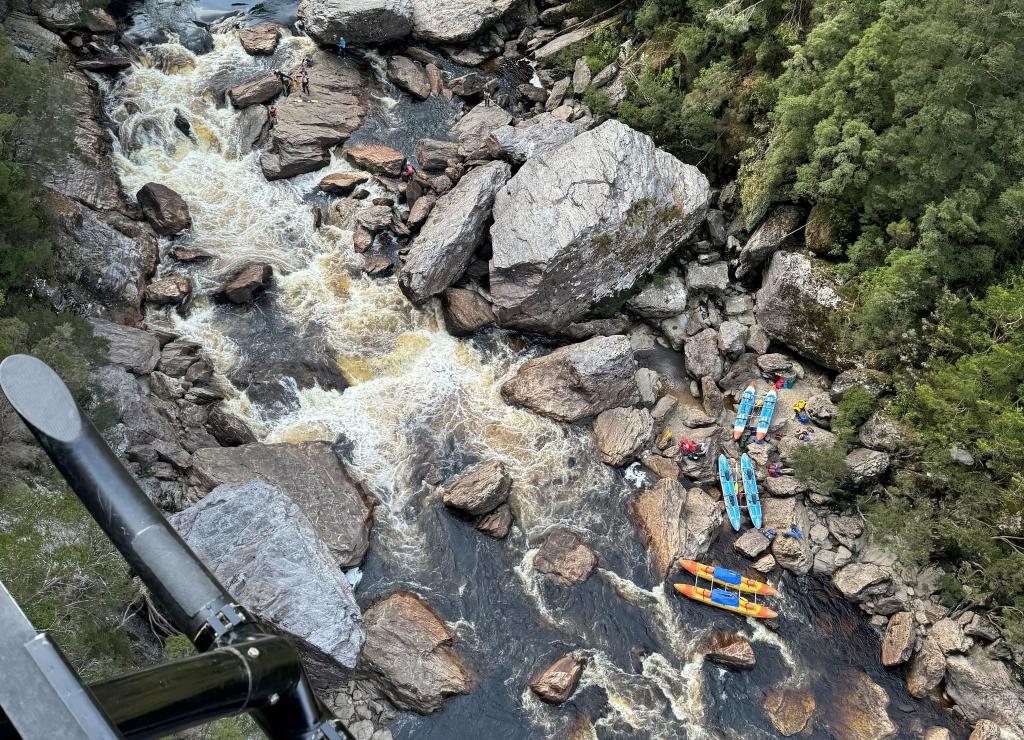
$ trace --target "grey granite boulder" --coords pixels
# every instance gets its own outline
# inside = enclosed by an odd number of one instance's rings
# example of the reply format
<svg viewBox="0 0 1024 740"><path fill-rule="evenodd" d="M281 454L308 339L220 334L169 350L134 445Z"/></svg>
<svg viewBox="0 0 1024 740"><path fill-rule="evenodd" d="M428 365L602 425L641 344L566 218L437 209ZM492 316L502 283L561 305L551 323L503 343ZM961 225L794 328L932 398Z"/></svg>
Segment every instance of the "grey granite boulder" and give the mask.
<svg viewBox="0 0 1024 740"><path fill-rule="evenodd" d="M298 16L306 33L323 44L334 45L339 35L356 44L374 44L402 39L410 34L412 27L413 8L411 0L302 0L298 7Z"/></svg>
<svg viewBox="0 0 1024 740"><path fill-rule="evenodd" d="M488 151L493 157L506 159L514 164L522 164L532 157L549 151L569 141L579 134L580 130L576 124L565 121L549 113L543 113L516 126L504 125L493 130L487 142Z"/></svg>
<svg viewBox="0 0 1024 740"><path fill-rule="evenodd" d="M253 480L261 480L277 488L293 500L313 524L320 537L331 550L338 564L344 567L359 565L369 545L369 532L372 520L371 506L362 489L349 475L328 444L320 441L294 444L250 444L234 447L198 449L193 456L193 471L201 485L209 489L226 484L236 484Z"/></svg>
<svg viewBox="0 0 1024 740"><path fill-rule="evenodd" d="M484 235L495 193L511 176L511 167L505 162L492 162L475 169L463 177L453 189L438 199L420 232L412 243L408 257L399 279L401 290L414 301L421 302L442 292L460 278L470 263Z"/></svg>
<svg viewBox="0 0 1024 740"><path fill-rule="evenodd" d="M616 335L609 337L595 337L584 342L560 348L547 355L529 360L522 365L513 377L505 382L501 391L506 402L525 407L537 413L560 421L571 422L600 413L610 408L634 405L641 400L636 378L636 362L627 337Z"/></svg>
<svg viewBox="0 0 1024 740"><path fill-rule="evenodd" d="M490 286L500 325L552 332L584 317L594 304L632 288L689 238L702 223L711 193L707 179L695 168L656 148L651 138L613 119L554 149L532 157L495 197Z"/></svg>
<svg viewBox="0 0 1024 740"><path fill-rule="evenodd" d="M281 491L260 481L252 481L237 485L217 487L199 502L170 518L171 524L233 596L258 618L272 624L296 642L314 676L323 680L338 680L346 674L341 667L353 669L364 640L360 610L355 601L350 584L301 508Z"/></svg>

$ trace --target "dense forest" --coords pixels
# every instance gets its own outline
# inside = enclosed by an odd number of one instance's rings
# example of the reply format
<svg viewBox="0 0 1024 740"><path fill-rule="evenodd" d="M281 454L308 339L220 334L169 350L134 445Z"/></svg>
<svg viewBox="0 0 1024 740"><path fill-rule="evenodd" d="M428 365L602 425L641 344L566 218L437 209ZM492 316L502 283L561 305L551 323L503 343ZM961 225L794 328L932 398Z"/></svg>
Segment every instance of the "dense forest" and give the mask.
<svg viewBox="0 0 1024 740"><path fill-rule="evenodd" d="M624 43L633 82L616 114L686 161L700 165L721 188L735 181L746 226L753 227L774 202L794 202L807 208L806 246L830 262L854 309L837 321L850 351L895 380L895 399L887 411L906 423L907 445L893 485L867 493L843 493L843 450L810 451L799 467L816 483L833 489L869 515L875 537L898 548L905 563L939 562L947 568L946 594L951 604L993 606L1019 646L1024 635L1024 492L1019 467L1024 444L1024 275L1020 242L1024 239L1024 12L1009 0L984 3L886 1L768 0L723 3L717 0L650 0L632 5L602 4L624 12L624 24L607 29L585 44L594 68L612 60ZM841 442L848 442L880 403L867 393L844 397L837 420ZM589 99L600 108L600 90Z"/></svg>

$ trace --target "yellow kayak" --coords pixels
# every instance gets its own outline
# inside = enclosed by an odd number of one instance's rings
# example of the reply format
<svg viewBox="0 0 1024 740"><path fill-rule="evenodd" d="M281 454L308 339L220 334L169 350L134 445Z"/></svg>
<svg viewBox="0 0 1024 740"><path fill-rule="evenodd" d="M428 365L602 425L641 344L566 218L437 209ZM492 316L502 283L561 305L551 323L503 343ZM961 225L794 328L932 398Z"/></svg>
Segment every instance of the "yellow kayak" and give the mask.
<svg viewBox="0 0 1024 740"><path fill-rule="evenodd" d="M769 585L743 576L738 572L723 568L711 566L694 561L681 559L677 561L678 565L685 570L694 575L721 585L738 589L743 592L765 596L776 595L776 590Z"/></svg>
<svg viewBox="0 0 1024 740"><path fill-rule="evenodd" d="M776 612L762 605L751 602L734 593L719 589L706 589L686 584L674 584L675 589L689 598L702 603L745 616L757 618L770 619L778 616Z"/></svg>

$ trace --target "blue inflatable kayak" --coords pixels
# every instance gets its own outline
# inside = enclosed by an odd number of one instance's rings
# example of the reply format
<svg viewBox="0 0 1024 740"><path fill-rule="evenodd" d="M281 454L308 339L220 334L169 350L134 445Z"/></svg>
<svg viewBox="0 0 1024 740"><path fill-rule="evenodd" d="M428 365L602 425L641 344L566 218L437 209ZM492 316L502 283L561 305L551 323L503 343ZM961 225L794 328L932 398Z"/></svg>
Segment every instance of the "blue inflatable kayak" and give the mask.
<svg viewBox="0 0 1024 740"><path fill-rule="evenodd" d="M754 406L756 399L756 389L752 382L746 389L742 395L738 408L733 432L734 440L738 440L743 434L749 422Z"/></svg>
<svg viewBox="0 0 1024 740"><path fill-rule="evenodd" d="M757 482L753 464L747 453L741 455L741 470L743 489L749 516L754 527L760 529L762 525L762 511Z"/></svg>
<svg viewBox="0 0 1024 740"><path fill-rule="evenodd" d="M756 430L756 438L759 442L764 440L768 432L777 402L777 392L774 388L767 393L763 402L761 411Z"/></svg>
<svg viewBox="0 0 1024 740"><path fill-rule="evenodd" d="M735 481L730 463L724 455L719 455L718 459L720 482L730 523L735 531L739 531L741 527L741 516Z"/></svg>

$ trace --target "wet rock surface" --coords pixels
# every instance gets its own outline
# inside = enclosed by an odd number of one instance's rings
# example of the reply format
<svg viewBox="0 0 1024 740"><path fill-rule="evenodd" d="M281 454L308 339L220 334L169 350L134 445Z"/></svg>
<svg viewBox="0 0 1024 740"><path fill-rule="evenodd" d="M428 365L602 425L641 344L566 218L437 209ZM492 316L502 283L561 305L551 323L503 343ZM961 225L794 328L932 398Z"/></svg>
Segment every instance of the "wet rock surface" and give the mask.
<svg viewBox="0 0 1024 740"><path fill-rule="evenodd" d="M161 184L151 182L143 186L136 194L136 198L146 219L157 233L163 235L171 235L176 234L190 227L192 223L187 204L175 191Z"/></svg>
<svg viewBox="0 0 1024 740"><path fill-rule="evenodd" d="M734 633L716 633L704 648L706 659L719 665L734 669L746 669L753 668L756 663L755 653L749 640L741 635Z"/></svg>
<svg viewBox="0 0 1024 740"><path fill-rule="evenodd" d="M412 2L408 0L303 0L298 7L298 15L306 32L324 45L335 46L339 35L353 44L374 44L397 40L406 37L412 30Z"/></svg>
<svg viewBox="0 0 1024 740"><path fill-rule="evenodd" d="M442 499L446 505L472 515L480 516L491 511L506 500L512 485L512 480L503 464L499 460L480 464L460 474L458 478L442 491Z"/></svg>
<svg viewBox="0 0 1024 740"><path fill-rule="evenodd" d="M652 488L641 492L632 503L634 520L647 539L654 571L660 576L667 574L677 558L696 559L705 553L722 522L722 511L719 503L698 488L687 489L677 481L663 478Z"/></svg>

